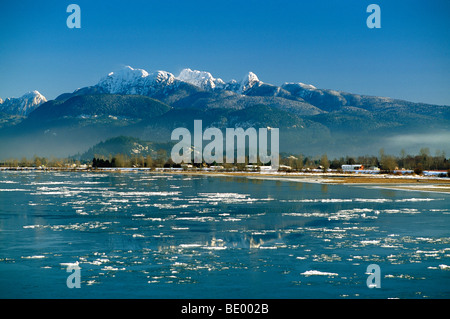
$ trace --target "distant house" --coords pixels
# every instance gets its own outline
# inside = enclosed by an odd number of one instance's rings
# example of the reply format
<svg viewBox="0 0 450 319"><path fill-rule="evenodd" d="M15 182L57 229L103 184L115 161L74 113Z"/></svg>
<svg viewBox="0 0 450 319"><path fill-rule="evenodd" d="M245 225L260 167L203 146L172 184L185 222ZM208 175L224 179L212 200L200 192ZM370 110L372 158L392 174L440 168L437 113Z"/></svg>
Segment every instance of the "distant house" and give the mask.
<svg viewBox="0 0 450 319"><path fill-rule="evenodd" d="M345 171L351 171L364 170L364 166L361 164L355 164L351 165L342 165L342 170Z"/></svg>
<svg viewBox="0 0 450 319"><path fill-rule="evenodd" d="M429 170L427 171L423 171L423 175L426 176L446 177L447 177L447 171L443 170Z"/></svg>
<svg viewBox="0 0 450 319"><path fill-rule="evenodd" d="M380 174L380 172L381 172L379 168L375 166L370 167L366 169L364 167L362 164L355 164L353 165L342 165L342 170L345 172L349 172L363 174Z"/></svg>

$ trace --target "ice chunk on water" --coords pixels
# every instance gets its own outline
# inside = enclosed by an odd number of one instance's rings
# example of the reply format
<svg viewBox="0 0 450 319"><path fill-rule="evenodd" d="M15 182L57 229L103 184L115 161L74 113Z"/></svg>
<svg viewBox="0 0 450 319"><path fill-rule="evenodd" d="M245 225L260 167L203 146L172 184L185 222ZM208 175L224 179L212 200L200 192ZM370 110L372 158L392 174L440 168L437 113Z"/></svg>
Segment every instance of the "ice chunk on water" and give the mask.
<svg viewBox="0 0 450 319"><path fill-rule="evenodd" d="M316 270L309 270L302 273L301 274L301 275L308 276L318 275L323 276L338 276L338 274L336 273L328 272L324 272Z"/></svg>

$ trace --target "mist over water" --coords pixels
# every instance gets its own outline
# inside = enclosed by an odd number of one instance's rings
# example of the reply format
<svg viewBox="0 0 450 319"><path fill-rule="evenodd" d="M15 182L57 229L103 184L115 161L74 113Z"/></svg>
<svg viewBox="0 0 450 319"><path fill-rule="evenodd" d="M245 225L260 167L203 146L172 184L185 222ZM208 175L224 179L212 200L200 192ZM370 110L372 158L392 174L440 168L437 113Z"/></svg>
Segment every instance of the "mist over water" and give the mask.
<svg viewBox="0 0 450 319"><path fill-rule="evenodd" d="M22 172L0 172L0 294L2 298L294 298L444 298L450 296L450 214L449 195L425 192L412 192L339 185L322 185L295 180L283 181L236 177L215 177L142 173ZM77 263L81 269L81 289L69 289L66 284L68 264ZM369 264L378 264L381 270L381 288L368 289L366 269Z"/></svg>

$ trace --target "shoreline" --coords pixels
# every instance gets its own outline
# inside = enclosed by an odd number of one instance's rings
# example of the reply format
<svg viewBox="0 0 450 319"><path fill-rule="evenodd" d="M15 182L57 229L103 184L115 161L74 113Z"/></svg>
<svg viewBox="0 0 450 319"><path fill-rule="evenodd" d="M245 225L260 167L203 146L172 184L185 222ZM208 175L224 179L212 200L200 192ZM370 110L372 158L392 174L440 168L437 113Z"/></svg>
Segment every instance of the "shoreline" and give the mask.
<svg viewBox="0 0 450 319"><path fill-rule="evenodd" d="M180 174L179 175L229 177L245 177L251 179L276 180L280 181L293 182L315 183L329 185L369 186L376 188L407 191L415 191L439 193L450 194L450 178L446 178L417 176L400 176L384 174L375 176L371 174L360 174L360 176L354 176L359 174L301 173L281 173L273 174L249 172L155 172L170 175Z"/></svg>
<svg viewBox="0 0 450 319"><path fill-rule="evenodd" d="M43 169L31 167L0 167L0 172L5 171L16 172L51 172L112 173L122 173L145 172L151 174L176 175L206 176L217 177L246 177L252 179L257 179L287 181L296 182L315 183L329 185L371 186L378 188L409 191L419 191L450 194L450 178L446 177L442 177L415 175L370 174L357 173L307 172L262 172L236 171L232 172L205 170L192 171L188 170L153 170L149 168L99 168L95 169L77 168L47 168Z"/></svg>

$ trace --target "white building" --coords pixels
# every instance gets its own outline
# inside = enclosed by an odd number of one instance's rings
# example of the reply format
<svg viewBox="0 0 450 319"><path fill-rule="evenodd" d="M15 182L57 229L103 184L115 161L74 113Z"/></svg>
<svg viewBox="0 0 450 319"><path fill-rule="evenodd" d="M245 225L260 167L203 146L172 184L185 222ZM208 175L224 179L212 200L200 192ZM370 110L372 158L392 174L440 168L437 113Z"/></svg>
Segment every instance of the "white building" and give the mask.
<svg viewBox="0 0 450 319"><path fill-rule="evenodd" d="M350 171L363 170L364 168L365 167L361 164L354 164L352 165L342 165L342 170L345 171Z"/></svg>

